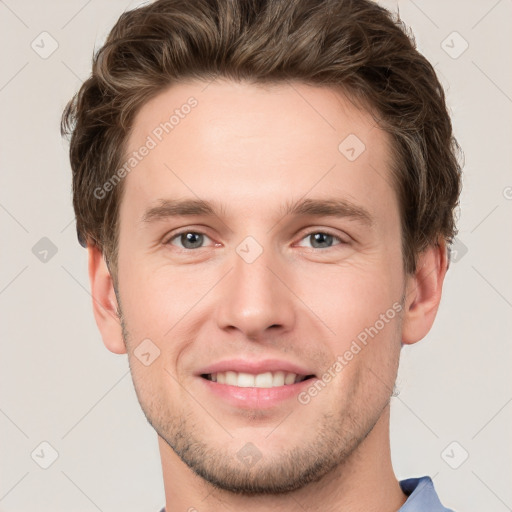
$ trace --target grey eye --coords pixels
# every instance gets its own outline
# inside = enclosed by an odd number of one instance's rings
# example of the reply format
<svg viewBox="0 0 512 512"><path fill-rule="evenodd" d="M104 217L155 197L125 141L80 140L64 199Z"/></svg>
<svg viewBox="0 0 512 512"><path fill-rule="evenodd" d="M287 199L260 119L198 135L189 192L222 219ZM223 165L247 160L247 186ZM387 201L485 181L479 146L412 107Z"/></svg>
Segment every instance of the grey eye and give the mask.
<svg viewBox="0 0 512 512"><path fill-rule="evenodd" d="M322 248L331 247L333 244L334 236L326 233L319 232L317 233L313 233L309 235L309 239L313 248Z"/></svg>
<svg viewBox="0 0 512 512"><path fill-rule="evenodd" d="M204 243L205 235L195 232L184 232L173 237L169 242L173 245L177 245L175 241L179 240L179 245L185 249L196 249L202 247L203 243Z"/></svg>

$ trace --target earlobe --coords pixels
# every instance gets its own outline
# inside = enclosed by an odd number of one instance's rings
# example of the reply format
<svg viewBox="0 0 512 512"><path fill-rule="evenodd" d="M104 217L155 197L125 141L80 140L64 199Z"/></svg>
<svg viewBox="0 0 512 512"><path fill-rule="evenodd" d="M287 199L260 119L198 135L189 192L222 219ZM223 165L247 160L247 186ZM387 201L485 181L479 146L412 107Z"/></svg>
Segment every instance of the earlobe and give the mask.
<svg viewBox="0 0 512 512"><path fill-rule="evenodd" d="M424 338L430 330L436 316L441 298L442 288L448 265L448 255L445 241L441 240L436 244L430 246L418 256L416 272L412 275L408 276L407 280L402 333L402 344L412 344Z"/></svg>
<svg viewBox="0 0 512 512"><path fill-rule="evenodd" d="M101 251L97 246L92 245L88 247L88 257L89 275L93 305L93 312L105 346L112 352L118 354L126 353L126 349L122 334L122 329L120 319L118 313L118 306L113 284L112 278Z"/></svg>

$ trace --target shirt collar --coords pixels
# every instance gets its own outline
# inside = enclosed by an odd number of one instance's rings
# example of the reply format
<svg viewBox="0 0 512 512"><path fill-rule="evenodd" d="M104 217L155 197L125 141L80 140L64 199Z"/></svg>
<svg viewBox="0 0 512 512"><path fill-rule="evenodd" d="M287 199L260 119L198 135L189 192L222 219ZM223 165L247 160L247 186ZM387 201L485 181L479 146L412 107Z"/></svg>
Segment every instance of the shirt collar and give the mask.
<svg viewBox="0 0 512 512"><path fill-rule="evenodd" d="M398 512L453 512L442 505L434 488L432 480L428 475L423 477L406 479L399 482L402 490L408 496L407 500Z"/></svg>

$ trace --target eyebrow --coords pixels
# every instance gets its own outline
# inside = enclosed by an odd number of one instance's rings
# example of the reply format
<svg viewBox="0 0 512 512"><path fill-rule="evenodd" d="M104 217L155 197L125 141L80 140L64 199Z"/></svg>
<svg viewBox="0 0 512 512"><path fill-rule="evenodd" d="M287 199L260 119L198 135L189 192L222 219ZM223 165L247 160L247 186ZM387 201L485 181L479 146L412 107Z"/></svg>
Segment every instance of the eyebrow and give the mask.
<svg viewBox="0 0 512 512"><path fill-rule="evenodd" d="M284 215L290 215L299 216L304 215L315 216L322 216L342 218L349 218L360 222L369 226L373 225L373 218L368 210L345 199L333 198L325 199L307 199L301 200L295 203L287 203L284 209Z"/></svg>
<svg viewBox="0 0 512 512"><path fill-rule="evenodd" d="M308 216L346 218L356 220L368 226L372 226L374 219L368 210L345 199L333 198L320 199L303 199L296 202L288 202L280 209L283 217L288 215L297 216ZM149 223L178 216L222 216L225 211L224 206L215 202L211 202L198 199L161 199L158 205L148 208L142 216L142 222Z"/></svg>
<svg viewBox="0 0 512 512"><path fill-rule="evenodd" d="M217 216L217 210L223 210L214 203L196 199L188 199L178 200L162 199L157 206L152 207L146 210L142 218L142 221L147 223L177 216Z"/></svg>

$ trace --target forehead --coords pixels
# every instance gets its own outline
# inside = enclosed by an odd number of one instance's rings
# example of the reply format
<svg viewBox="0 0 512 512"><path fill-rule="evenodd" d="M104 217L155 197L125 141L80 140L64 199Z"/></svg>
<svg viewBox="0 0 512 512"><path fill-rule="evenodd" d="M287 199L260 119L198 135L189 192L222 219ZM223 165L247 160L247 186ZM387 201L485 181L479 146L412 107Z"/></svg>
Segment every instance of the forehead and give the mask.
<svg viewBox="0 0 512 512"><path fill-rule="evenodd" d="M191 82L174 85L145 104L137 115L128 141L125 161L132 158L134 164L127 173L121 212L137 210L139 218L148 207L157 205L160 200L179 197L211 199L238 210L246 208L269 211L308 195L334 195L366 205L370 211L384 199L396 201L390 176L389 137L377 125L369 113L357 107L342 93L331 88L311 86L292 82L275 85L257 85L224 80L212 82Z"/></svg>

